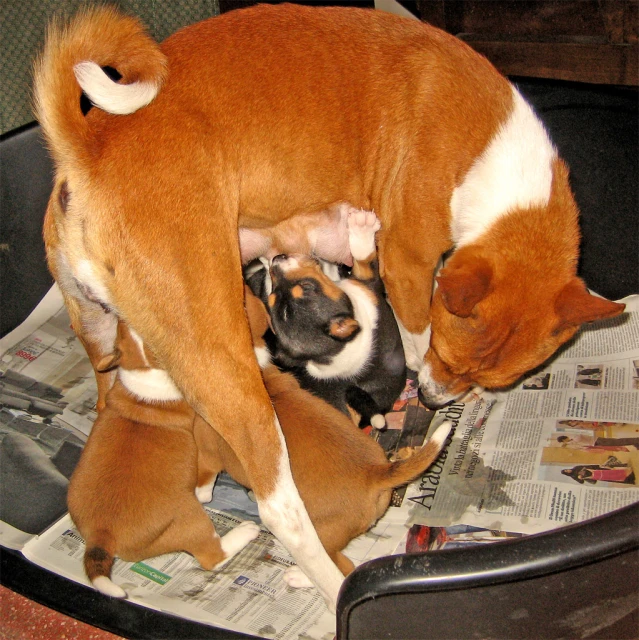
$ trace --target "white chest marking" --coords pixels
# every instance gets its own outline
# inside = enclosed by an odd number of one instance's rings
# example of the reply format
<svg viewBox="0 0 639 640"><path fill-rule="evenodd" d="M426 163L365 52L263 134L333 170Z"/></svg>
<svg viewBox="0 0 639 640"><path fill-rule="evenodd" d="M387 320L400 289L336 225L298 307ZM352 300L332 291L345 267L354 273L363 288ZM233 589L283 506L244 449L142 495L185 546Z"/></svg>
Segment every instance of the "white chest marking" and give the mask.
<svg viewBox="0 0 639 640"><path fill-rule="evenodd" d="M513 109L507 120L503 123L490 143L468 172L463 181L453 192L450 204L452 218L451 229L453 240L458 247L474 242L498 219L516 209L525 209L532 206L545 206L549 201L552 182L552 163L557 154L544 127L531 108L513 86Z"/></svg>
<svg viewBox="0 0 639 640"><path fill-rule="evenodd" d="M349 280L342 280L336 284L349 296L353 305L355 318L361 329L358 335L351 341L346 344L342 350L335 356L330 364L320 364L310 361L306 367L309 374L318 379L341 378L351 378L358 374L366 365L372 353L373 332L377 324L378 316L378 309L371 299L369 293L357 284Z"/></svg>

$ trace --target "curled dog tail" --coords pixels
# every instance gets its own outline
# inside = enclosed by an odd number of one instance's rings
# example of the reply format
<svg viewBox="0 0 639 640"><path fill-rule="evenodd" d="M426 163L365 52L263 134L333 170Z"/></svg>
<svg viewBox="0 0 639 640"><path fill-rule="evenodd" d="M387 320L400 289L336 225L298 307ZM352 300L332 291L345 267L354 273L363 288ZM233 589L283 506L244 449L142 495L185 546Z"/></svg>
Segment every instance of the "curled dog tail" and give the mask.
<svg viewBox="0 0 639 640"><path fill-rule="evenodd" d="M112 581L110 577L114 559L114 549L112 535L105 531L99 531L86 540L86 548L84 556L84 568L87 576L95 588L102 593L111 597L126 598L127 596L126 592Z"/></svg>
<svg viewBox="0 0 639 640"><path fill-rule="evenodd" d="M94 105L112 114L129 114L147 105L155 98L167 76L167 61L159 46L147 33L139 21L121 14L113 8L102 7L82 10L66 25L59 19L54 19L48 29L44 49L34 66L34 105L36 116L42 127L56 162L63 163L67 158L76 166L74 159L90 161L96 142L81 109L80 101L83 91ZM121 82L115 82L103 71L103 67L113 67L121 76Z"/></svg>
<svg viewBox="0 0 639 640"><path fill-rule="evenodd" d="M391 463L384 467L384 471L380 473L379 484L382 488L391 489L411 481L422 473L433 463L440 453L448 437L453 425L450 421L446 421L440 425L432 436L422 447L418 452L409 458Z"/></svg>

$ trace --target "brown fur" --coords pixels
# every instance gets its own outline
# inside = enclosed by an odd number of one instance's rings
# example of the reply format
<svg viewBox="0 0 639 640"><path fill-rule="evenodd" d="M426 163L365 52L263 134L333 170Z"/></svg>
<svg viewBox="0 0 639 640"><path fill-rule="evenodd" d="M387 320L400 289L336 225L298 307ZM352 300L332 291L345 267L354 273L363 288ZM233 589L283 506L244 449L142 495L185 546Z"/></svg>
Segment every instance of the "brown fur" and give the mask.
<svg viewBox="0 0 639 640"><path fill-rule="evenodd" d="M579 234L576 226L578 213L567 184L567 168L558 160L554 168L555 178L547 211L529 211L514 213L499 220L481 242L459 249L448 262L438 278L439 286L433 298L431 347L424 360L432 367L433 377L453 395L463 392L474 384L487 388L499 388L514 383L519 377L551 356L558 347L574 335L581 323L620 314L625 306L590 295L574 273ZM558 225L557 219L568 219L569 224ZM481 340L476 339L480 328Z"/></svg>

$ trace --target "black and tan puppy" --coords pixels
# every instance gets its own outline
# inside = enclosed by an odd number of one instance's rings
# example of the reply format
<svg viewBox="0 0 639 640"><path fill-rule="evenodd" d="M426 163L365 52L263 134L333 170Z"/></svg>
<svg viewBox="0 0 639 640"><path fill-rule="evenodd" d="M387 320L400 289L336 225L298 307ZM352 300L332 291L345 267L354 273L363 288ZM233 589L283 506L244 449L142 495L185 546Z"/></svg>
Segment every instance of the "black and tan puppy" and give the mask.
<svg viewBox="0 0 639 640"><path fill-rule="evenodd" d="M304 388L311 391L345 413L355 413L354 420L361 427L372 426L382 429L385 425L384 414L389 411L403 389L406 381L406 369L400 333L393 313L387 301L378 266L374 237L381 224L373 212L351 209L348 216L349 246L354 259L351 276L334 281L324 273L318 260L298 255L280 255L273 258L270 270L271 292L261 292L267 301L274 337L268 342L274 361L282 369L292 372Z"/></svg>

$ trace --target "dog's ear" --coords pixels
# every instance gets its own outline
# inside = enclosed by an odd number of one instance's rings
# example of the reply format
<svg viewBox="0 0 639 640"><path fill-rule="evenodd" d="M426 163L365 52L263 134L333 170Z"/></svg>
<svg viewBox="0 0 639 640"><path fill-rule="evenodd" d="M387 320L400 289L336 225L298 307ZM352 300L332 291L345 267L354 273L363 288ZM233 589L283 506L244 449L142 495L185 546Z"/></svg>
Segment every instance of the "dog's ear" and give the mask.
<svg viewBox="0 0 639 640"><path fill-rule="evenodd" d="M561 291L555 301L555 310L559 318L559 327L577 326L583 323L613 317L623 313L626 304L615 302L590 294L582 280L574 277Z"/></svg>
<svg viewBox="0 0 639 640"><path fill-rule="evenodd" d="M121 351L116 347L112 353L103 357L99 362L96 367L96 371L100 373L104 373L109 371L119 366L120 360L122 355Z"/></svg>
<svg viewBox="0 0 639 640"><path fill-rule="evenodd" d="M486 259L478 256L469 256L460 263L444 267L436 279L443 304L450 313L463 318L470 316L475 305L485 298L491 290L492 268Z"/></svg>
<svg viewBox="0 0 639 640"><path fill-rule="evenodd" d="M329 327L329 334L336 339L343 341L348 341L355 337L360 330L360 326L354 318L349 316L336 316L331 321Z"/></svg>

